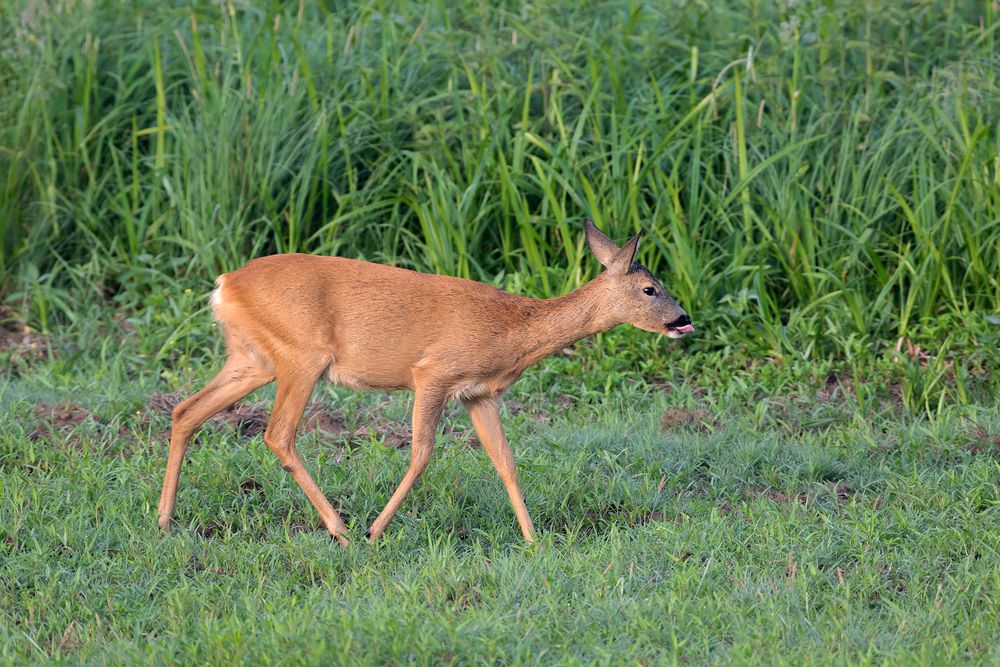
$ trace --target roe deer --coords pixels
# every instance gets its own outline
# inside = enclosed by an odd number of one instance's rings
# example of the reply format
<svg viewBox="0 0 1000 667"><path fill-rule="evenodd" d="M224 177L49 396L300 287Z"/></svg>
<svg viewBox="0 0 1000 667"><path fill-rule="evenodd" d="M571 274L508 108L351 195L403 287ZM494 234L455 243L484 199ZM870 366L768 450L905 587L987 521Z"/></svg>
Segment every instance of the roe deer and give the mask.
<svg viewBox="0 0 1000 667"><path fill-rule="evenodd" d="M208 418L272 380L277 380L277 398L263 439L314 505L330 535L347 545L347 527L303 465L294 444L297 426L317 381L322 377L336 384L363 390L413 389L411 462L404 478L365 536L378 539L429 462L441 411L449 399L460 399L469 411L474 428L506 488L525 540L534 541L534 529L518 485L513 455L500 423L499 396L532 364L580 339L624 323L675 338L694 331L690 318L646 268L634 261L639 234L620 248L587 220L583 222L590 251L607 270L566 296L544 300L520 297L472 280L417 272L345 258L292 254L262 257L218 278L211 300L215 316L222 325L228 357L220 373L204 388L174 408L169 454L158 510L160 527L169 528L182 461L191 435Z"/></svg>

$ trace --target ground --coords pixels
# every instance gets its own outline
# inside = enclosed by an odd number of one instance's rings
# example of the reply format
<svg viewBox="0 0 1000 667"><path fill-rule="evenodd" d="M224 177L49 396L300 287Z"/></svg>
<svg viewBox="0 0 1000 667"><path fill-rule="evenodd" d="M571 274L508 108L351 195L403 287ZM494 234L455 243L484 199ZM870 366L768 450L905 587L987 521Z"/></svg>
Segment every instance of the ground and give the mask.
<svg viewBox="0 0 1000 667"><path fill-rule="evenodd" d="M599 340L534 370L508 396L505 421L516 455L525 496L541 538L535 546L524 545L501 484L457 405L446 414L432 464L379 544L360 538L391 493L408 464L407 394L379 395L320 388L303 424L299 447L318 482L346 518L355 539L347 549L329 540L310 504L259 439L271 398L266 389L205 427L191 448L182 474L175 529L163 535L156 526L155 510L166 454L170 408L185 392L164 392L162 378L140 374L127 383L80 381L100 374L92 365L76 376L65 375L66 359L23 362L0 391L0 628L0 660L114 663L142 661L385 664L596 662L602 664L722 661L740 663L983 663L1000 660L998 521L1000 430L995 403L969 404L933 419L908 413L893 385L860 388L848 372L765 384L758 369L736 370L726 383L634 377L604 390L585 381L579 359L596 352ZM192 370L191 390L211 368Z"/></svg>

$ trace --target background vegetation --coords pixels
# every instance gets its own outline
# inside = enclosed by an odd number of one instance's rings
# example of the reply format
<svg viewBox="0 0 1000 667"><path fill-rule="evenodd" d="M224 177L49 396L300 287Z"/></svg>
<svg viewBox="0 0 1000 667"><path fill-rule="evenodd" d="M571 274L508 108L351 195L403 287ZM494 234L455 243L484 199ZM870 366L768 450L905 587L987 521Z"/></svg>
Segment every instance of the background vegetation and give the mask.
<svg viewBox="0 0 1000 667"><path fill-rule="evenodd" d="M197 2L14 0L0 4L0 513L0 660L367 662L732 661L997 662L1000 357L1000 8L991 0L711 2ZM178 505L179 530L161 539L152 514L165 455L162 407L212 375L220 352L205 300L213 277L261 254L297 251L344 255L482 280L531 297L563 294L597 272L580 233L586 215L617 240L645 231L641 257L691 313L700 332L678 344L631 329L615 330L539 366L511 391L508 420L530 509L544 535L540 549L522 549L503 490L480 451L443 443L463 440L464 416L450 412L434 466L380 546L332 549L307 502L259 445L229 447L244 429L209 428L185 465ZM335 438L303 435L303 450L317 479L359 536L405 470L406 452L388 448L408 403L326 389L321 396L348 429Z"/></svg>
<svg viewBox="0 0 1000 667"><path fill-rule="evenodd" d="M204 293L216 275L265 253L303 251L354 256L488 281L539 297L567 291L597 269L585 252L579 222L587 214L617 239L645 230L644 261L667 282L705 330L701 345L717 349L734 344L777 357L853 356L901 336L950 337L967 350L975 344L962 332L1000 309L1000 91L994 8L989 2L790 2L776 3L509 3L202 3L186 9L167 3L18 2L5 4L2 39L0 253L8 302L42 331L79 323L82 299L130 316L176 304L178 287ZM161 343L162 331L142 333Z"/></svg>

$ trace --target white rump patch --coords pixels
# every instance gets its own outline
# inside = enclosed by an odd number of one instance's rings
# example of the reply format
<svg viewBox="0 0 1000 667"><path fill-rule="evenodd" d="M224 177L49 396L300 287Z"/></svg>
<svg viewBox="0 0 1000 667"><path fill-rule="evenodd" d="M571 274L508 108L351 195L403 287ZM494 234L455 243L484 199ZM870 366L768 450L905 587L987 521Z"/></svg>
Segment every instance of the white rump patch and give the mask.
<svg viewBox="0 0 1000 667"><path fill-rule="evenodd" d="M217 320L221 320L220 314L220 310L223 303L222 290L224 283L224 275L220 275L215 282L216 287L211 294L211 304L214 315Z"/></svg>

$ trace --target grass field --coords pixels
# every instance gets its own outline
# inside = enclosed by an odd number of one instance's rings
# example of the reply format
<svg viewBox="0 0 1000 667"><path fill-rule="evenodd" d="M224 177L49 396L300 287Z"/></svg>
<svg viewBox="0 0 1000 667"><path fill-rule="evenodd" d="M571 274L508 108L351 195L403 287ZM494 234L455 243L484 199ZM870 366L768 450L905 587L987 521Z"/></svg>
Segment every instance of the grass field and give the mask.
<svg viewBox="0 0 1000 667"><path fill-rule="evenodd" d="M601 3L234 2L196 3L12 0L0 11L0 662L375 664L576 663L999 664L1000 660L1000 94L997 3L967 0ZM222 354L206 301L213 277L263 253L296 251L336 254L477 279L532 297L561 295L596 273L580 228L586 215L620 241L643 229L641 257L692 315L699 332L679 342L621 327L583 342L530 370L508 395L505 421L540 543L525 547L500 482L457 406L448 410L432 464L379 543L336 547L308 502L260 440L272 392L266 388L201 432L182 472L174 532L163 536L154 523L171 406L214 374ZM364 395L322 386L304 422L299 451L359 539L406 469L408 395Z"/></svg>
<svg viewBox="0 0 1000 667"><path fill-rule="evenodd" d="M502 486L481 448L471 446L468 419L450 411L432 464L379 545L332 543L308 502L259 439L256 412L248 411L240 431L222 424L205 428L182 473L176 529L164 537L155 525L155 508L164 462L167 418L145 406L162 382L154 376L120 383L71 384L74 378L99 376L99 368L54 363L4 387L0 445L0 583L0 660L57 659L81 663L164 662L388 663L721 662L814 664L993 663L999 660L1000 423L996 401L934 421L908 418L890 391L866 415L850 378L820 379L821 391L787 377L781 392L744 376L744 388L692 376L662 387L627 380L583 400L567 374L548 388L564 398L546 395L548 364L512 390L506 419L529 507L542 538L535 547L525 547ZM405 397L387 399L337 390L315 397L327 424L343 423L349 433L301 435L300 452L359 538L405 471L407 452L395 446L408 406ZM576 352L601 357L602 351L584 343Z"/></svg>

